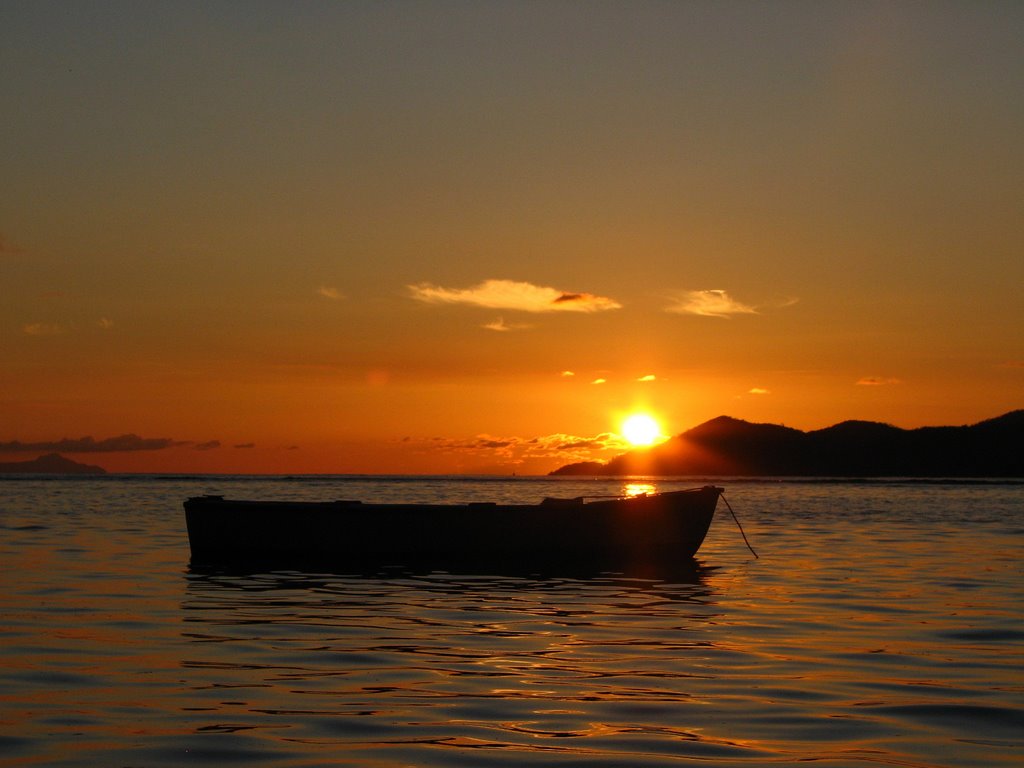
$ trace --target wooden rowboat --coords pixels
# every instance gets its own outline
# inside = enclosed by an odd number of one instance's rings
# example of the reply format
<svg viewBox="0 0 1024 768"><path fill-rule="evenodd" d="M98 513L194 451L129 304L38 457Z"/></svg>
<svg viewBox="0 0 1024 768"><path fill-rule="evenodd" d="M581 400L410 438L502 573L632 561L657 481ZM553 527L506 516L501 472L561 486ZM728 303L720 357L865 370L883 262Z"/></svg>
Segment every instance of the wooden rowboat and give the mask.
<svg viewBox="0 0 1024 768"><path fill-rule="evenodd" d="M193 564L214 564L239 561L314 562L343 566L371 562L386 565L468 563L496 564L601 563L607 566L689 562L700 547L711 523L722 488L709 487L629 497L546 499L535 505L494 503L428 504L230 500L211 495L189 498L184 505Z"/></svg>

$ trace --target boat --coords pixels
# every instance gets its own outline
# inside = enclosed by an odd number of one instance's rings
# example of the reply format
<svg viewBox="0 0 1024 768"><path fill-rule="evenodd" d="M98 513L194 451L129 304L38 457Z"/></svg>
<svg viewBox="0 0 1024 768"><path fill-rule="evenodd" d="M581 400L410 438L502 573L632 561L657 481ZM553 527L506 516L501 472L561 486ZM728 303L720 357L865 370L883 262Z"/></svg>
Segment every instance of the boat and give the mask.
<svg viewBox="0 0 1024 768"><path fill-rule="evenodd" d="M609 566L690 562L704 541L723 489L711 485L695 489L619 497L546 498L535 504L501 504L481 501L459 504L365 503L358 501L231 500L217 495L194 496L183 502L193 566L256 561L289 564L319 563L345 567L358 564L401 565L472 563L484 565L589 563Z"/></svg>

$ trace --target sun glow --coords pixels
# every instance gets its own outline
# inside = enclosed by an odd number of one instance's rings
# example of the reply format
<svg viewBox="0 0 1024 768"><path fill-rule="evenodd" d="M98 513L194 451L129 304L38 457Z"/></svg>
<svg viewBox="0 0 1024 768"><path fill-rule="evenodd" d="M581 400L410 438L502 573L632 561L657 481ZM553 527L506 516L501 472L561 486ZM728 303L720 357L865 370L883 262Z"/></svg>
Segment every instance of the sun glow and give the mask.
<svg viewBox="0 0 1024 768"><path fill-rule="evenodd" d="M652 416L644 413L638 413L627 417L621 424L621 435L631 444L637 446L645 446L654 444L662 436L660 425Z"/></svg>

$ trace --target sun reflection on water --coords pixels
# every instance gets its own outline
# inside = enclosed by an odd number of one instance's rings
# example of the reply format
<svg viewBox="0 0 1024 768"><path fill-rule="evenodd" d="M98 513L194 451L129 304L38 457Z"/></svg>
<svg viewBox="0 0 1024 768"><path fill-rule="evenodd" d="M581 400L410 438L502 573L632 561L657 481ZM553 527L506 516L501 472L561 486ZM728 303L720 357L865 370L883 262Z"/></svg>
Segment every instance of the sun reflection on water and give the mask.
<svg viewBox="0 0 1024 768"><path fill-rule="evenodd" d="M622 495L629 498L656 493L657 489L655 484L647 482L640 482L632 481L627 483L623 486Z"/></svg>

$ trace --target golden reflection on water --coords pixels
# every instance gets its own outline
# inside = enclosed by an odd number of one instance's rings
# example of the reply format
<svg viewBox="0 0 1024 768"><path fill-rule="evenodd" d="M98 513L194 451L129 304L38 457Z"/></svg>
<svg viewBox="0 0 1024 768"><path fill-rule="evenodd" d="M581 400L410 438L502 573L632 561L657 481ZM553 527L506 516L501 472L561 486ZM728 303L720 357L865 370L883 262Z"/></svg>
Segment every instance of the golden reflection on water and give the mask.
<svg viewBox="0 0 1024 768"><path fill-rule="evenodd" d="M622 495L629 498L656 493L657 489L655 484L648 482L629 481L623 486Z"/></svg>
<svg viewBox="0 0 1024 768"><path fill-rule="evenodd" d="M631 766L795 764L1020 767L1022 753L1020 564L1024 559L1022 486L894 483L745 483L733 500L763 558L752 561L733 526L714 526L698 561L645 575L642 563L623 572L511 566L508 573L396 569L314 572L188 568L187 536L180 514L169 514L189 491L180 482L136 480L5 482L0 507L0 765L178 765L186 753L197 768L216 768L230 761L296 767L310 764L529 767L555 764ZM548 490L547 481L401 480L367 480L367 498L488 494L526 503ZM681 481L635 479L569 484L565 494L634 495L675 489ZM272 497L294 492L278 479L233 480L228 493ZM297 493L348 498L361 480L303 480Z"/></svg>

